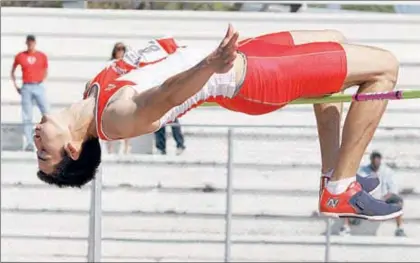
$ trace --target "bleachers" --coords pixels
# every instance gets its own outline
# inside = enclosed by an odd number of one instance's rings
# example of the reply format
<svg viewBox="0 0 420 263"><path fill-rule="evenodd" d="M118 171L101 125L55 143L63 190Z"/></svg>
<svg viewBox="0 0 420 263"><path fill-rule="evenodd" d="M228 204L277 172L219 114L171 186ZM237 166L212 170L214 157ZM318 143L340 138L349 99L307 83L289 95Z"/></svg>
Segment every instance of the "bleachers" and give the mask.
<svg viewBox="0 0 420 263"><path fill-rule="evenodd" d="M177 13L141 11L120 11L108 10L104 12L96 10L81 11L77 10L39 9L33 10L27 9L3 8L2 13L2 65L1 69L2 87L10 87L9 74L14 54L24 48L24 35L31 32L38 36L38 47L50 56L50 79L47 83L49 96L53 102L71 102L79 98L84 87L82 83L88 80L98 71L108 58L113 44L117 41L122 41L134 47L140 46L151 38L166 35L172 35L188 44L200 46L215 46L221 38L228 22L232 22L245 38L272 31L331 28L340 30L348 37L349 41L386 48L395 53L402 63L399 82L400 87L417 88L418 80L416 74L420 68L420 55L417 51L420 32L419 19L414 16L400 16L367 14L332 14L327 16L322 14L303 14L231 13L185 12ZM12 88L3 88L2 101L18 101L19 99Z"/></svg>
<svg viewBox="0 0 420 263"><path fill-rule="evenodd" d="M417 49L420 43L420 19L414 16L363 14L302 14L175 12L33 9L1 8L1 53L2 123L20 123L19 98L12 87L8 76L14 54L24 48L24 37L28 32L37 35L39 48L50 56L50 75L46 84L50 101L54 104L67 104L79 99L85 83L105 63L115 42L122 41L133 46L139 46L150 38L170 34L192 45L215 46L223 35L227 22L232 22L245 37L272 31L333 28L342 31L351 41L386 48L394 52L402 63L398 88L419 89L420 55ZM227 156L226 127L183 127L186 134L187 151L180 157L174 156L172 142L168 141L169 156L104 156L103 229L104 240L103 251L104 261L220 261L223 255L224 211L226 176L225 164ZM235 190L233 201L233 239L241 242L233 246L232 256L235 261L323 261L325 221L316 215L319 162L318 145L311 106L293 106L271 114L258 117L246 116L216 108L198 108L181 119L183 124L235 125L282 125L277 128L247 128L235 129L233 182ZM81 189L55 189L42 184L35 176L36 168L33 153L2 152L2 178L2 260L43 260L78 261L85 260L89 201L89 187ZM419 143L420 133L419 104L417 100L391 102L373 142L367 150L378 149L384 153L387 163L395 167L400 188L414 190L413 194L405 196L406 214L405 230L410 237L399 239L393 238L394 222L386 222L380 225L377 236L332 237L332 261L419 261L420 213Z"/></svg>
<svg viewBox="0 0 420 263"><path fill-rule="evenodd" d="M220 167L204 167L176 165L131 164L109 164L112 160L105 158L103 204L103 253L105 261L139 260L190 261L217 261L221 259L224 228L223 218L224 204L225 170ZM233 225L233 239L243 243L233 246L233 260L322 261L325 224L324 220L312 215L316 208L317 185L316 168L291 168L278 171L267 169L234 168L235 195L233 201L234 218ZM51 188L40 183L33 175L36 169L34 162L8 161L6 156L2 164L2 243L3 259L36 258L59 259L76 261L82 259L86 249L87 218L89 187L79 190ZM351 260L358 261L385 261L397 259L401 261L417 260L418 238L420 234L418 206L419 200L416 196L406 197L405 231L410 234L409 238L396 239L392 237L395 226L393 222L382 223L375 238L358 236L344 238L333 237L332 258L337 261ZM401 172L400 176L408 179L408 184L416 182L416 174ZM20 173L13 173L18 164ZM37 249L47 245L50 250ZM379 256L371 251L382 251ZM169 164L175 158L168 158ZM305 249L305 254L300 253L301 249ZM246 249L254 252L245 253Z"/></svg>

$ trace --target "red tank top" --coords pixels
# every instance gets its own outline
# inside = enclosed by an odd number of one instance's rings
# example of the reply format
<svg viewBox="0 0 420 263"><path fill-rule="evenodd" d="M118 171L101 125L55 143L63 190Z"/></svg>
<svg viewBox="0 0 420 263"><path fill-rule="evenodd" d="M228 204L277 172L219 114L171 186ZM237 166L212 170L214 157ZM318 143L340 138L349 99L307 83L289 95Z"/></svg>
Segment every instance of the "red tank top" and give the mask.
<svg viewBox="0 0 420 263"><path fill-rule="evenodd" d="M98 93L97 95L96 108L96 122L98 135L99 139L108 140L110 139L104 134L102 127L102 115L111 97L119 90L124 87L136 85L136 83L125 80L118 80L119 77L126 74L134 69L158 62L166 58L168 55L173 53L177 50L178 46L173 38L163 38L149 41L148 45L143 49L136 51L136 56L139 56L139 61L138 65L134 66L126 62L126 58L119 60L113 61L106 67L90 82L83 95L84 100L88 97L90 91L96 88Z"/></svg>

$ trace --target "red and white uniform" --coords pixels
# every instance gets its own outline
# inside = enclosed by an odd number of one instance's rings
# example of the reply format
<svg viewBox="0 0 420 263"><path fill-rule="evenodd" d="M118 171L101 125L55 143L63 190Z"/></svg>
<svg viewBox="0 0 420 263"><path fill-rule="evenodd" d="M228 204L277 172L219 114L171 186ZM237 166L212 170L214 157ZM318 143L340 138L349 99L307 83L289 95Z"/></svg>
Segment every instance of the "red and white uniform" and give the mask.
<svg viewBox="0 0 420 263"><path fill-rule="evenodd" d="M205 101L217 102L221 106L227 109L251 115L261 115L277 110L298 98L322 96L340 91L347 74L347 63L345 51L339 43L324 42L295 45L290 32L278 32L240 41L238 51L245 57L246 63L244 77L238 88L235 84L235 74L233 69L225 74L214 74L200 91L182 104L172 109L163 116L160 121L161 125L170 122L190 109ZM172 38L151 40L147 47L137 52L127 52L123 60L114 62L100 73L92 82L91 87L98 84L99 90L97 105L97 125L99 137L103 139L108 139L102 130L101 120L103 111L111 97L121 88L129 86L140 92L160 85L169 77L193 67L213 50L197 50L179 47Z"/></svg>
<svg viewBox="0 0 420 263"><path fill-rule="evenodd" d="M128 51L122 60L114 61L98 74L91 82L84 95L85 99L92 88L97 86L98 90L96 108L96 116L98 135L102 140L110 140L104 132L102 128L102 116L105 108L112 97L117 91L125 87L131 87L140 93L152 88L162 85L165 80L196 65L210 53L210 50L201 49L197 50L187 47L179 47L172 38L150 40L145 49L134 51ZM217 97L225 97L230 98L234 96L236 87L234 69L224 74L214 74L201 90L180 105L173 108L166 113L160 120L160 126L173 121L190 109L206 101L212 100Z"/></svg>

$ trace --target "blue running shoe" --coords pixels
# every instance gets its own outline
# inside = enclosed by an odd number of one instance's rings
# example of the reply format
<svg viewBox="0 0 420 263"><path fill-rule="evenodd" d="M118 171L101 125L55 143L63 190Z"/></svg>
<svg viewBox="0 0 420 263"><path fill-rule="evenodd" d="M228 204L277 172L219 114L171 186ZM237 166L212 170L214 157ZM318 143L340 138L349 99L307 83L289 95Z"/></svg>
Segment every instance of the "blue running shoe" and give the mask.
<svg viewBox="0 0 420 263"><path fill-rule="evenodd" d="M403 214L402 206L387 203L381 200L374 199L370 194L363 190L359 182L352 182L346 191L337 195L330 193L326 187L323 190L320 199L319 209L321 214L333 217L347 217L381 221L382 220L387 220L395 218Z"/></svg>

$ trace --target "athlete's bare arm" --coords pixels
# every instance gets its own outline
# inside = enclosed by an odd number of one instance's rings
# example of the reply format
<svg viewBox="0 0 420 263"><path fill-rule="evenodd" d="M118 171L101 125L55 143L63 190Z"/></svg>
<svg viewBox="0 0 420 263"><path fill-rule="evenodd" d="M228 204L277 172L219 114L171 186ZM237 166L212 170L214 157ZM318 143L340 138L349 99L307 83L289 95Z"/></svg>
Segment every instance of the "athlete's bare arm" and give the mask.
<svg viewBox="0 0 420 263"><path fill-rule="evenodd" d="M144 116L148 123L152 123L162 117L168 111L174 107L181 104L200 90L214 73L222 73L226 72L232 68L236 57L237 42L239 34L235 32L232 26L229 27L225 37L217 49L195 66L166 80L162 85L139 95L133 98L137 105L137 113Z"/></svg>
<svg viewBox="0 0 420 263"><path fill-rule="evenodd" d="M239 35L230 24L226 35L217 49L195 66L185 71L171 77L158 87L153 88L139 94L134 95L130 106L125 104L125 109L130 112L130 121L124 121L124 129L119 130L118 137L121 138L138 136L155 130L159 125L158 121L163 115L173 108L181 104L200 90L214 73L224 73L228 71L233 67L236 57L237 41Z"/></svg>

